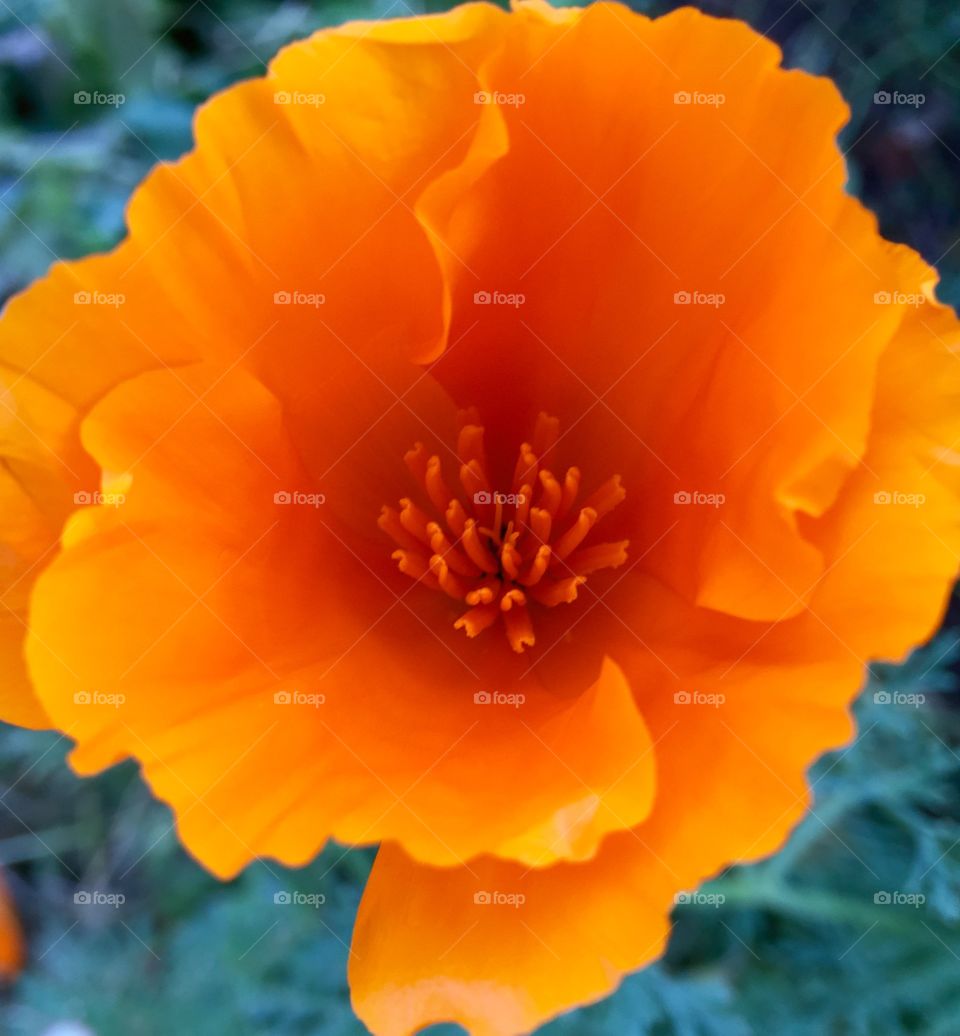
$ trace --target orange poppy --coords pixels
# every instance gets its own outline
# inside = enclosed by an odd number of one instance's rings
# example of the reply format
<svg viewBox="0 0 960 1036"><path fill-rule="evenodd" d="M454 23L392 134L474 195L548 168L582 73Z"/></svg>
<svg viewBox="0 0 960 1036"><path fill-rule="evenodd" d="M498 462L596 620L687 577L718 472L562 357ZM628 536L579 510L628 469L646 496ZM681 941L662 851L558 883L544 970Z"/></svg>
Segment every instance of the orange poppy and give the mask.
<svg viewBox="0 0 960 1036"><path fill-rule="evenodd" d="M779 50L746 26L684 9L654 21L612 3L559 11L533 1L506 13L484 3L406 21L346 25L283 50L264 77L227 90L199 112L194 152L154 172L130 202L128 238L111 254L61 266L10 305L0 327L14 447L5 474L49 516L70 510L57 557L26 552L20 593L32 581L26 654L35 691L51 722L75 739L72 766L89 774L133 755L156 794L172 806L185 846L224 879L258 855L300 865L327 841L382 843L358 917L350 974L356 1012L378 1036L400 1036L435 1021L456 1020L478 1036L524 1032L564 1009L601 996L662 949L675 896L729 864L774 852L806 808L805 767L853 731L848 707L870 658L898 659L935 629L958 566L959 324L933 294L936 275L913 251L883 241L872 216L844 192L844 164L834 139L848 111L830 82L779 67Z"/></svg>
<svg viewBox="0 0 960 1036"><path fill-rule="evenodd" d="M23 964L24 950L21 929L5 882L0 878L0 980L8 980L16 976Z"/></svg>

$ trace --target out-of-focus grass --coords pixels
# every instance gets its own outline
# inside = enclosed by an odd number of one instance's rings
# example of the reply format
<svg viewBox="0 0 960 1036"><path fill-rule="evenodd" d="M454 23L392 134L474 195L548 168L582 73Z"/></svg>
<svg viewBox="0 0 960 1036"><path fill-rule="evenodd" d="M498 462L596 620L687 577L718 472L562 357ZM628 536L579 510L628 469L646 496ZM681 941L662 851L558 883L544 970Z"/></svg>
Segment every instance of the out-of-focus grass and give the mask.
<svg viewBox="0 0 960 1036"><path fill-rule="evenodd" d="M885 669L857 707L861 734L854 748L829 755L814 770L816 806L780 855L758 866L732 869L703 890L714 900L678 905L676 930L665 961L628 980L616 997L547 1026L553 1036L892 1034L960 1032L960 757L960 722L954 677L958 637L949 632L900 671ZM0 1004L0 1033L35 1036L62 1020L81 1023L98 1036L163 1036L182 1031L201 1036L332 1036L363 1031L349 1010L345 981L350 925L371 854L332 848L300 872L263 862L225 886L205 874L178 846L167 809L151 799L131 764L81 782L64 765L66 742L54 735L3 729L0 733L0 864L6 865L31 944L28 971ZM125 0L0 0L0 300L41 274L53 260L111 247L122 234L124 206L132 188L156 160L175 157L189 147L191 114L210 93L257 71L283 43L349 17L397 16L422 9L403 2L303 3ZM958 191L960 164L960 9L947 0L910 4L742 0L701 4L712 13L741 16L784 46L787 63L832 75L851 104L852 120L842 139L849 153L851 187L878 213L884 234L915 246L944 271L943 298L960 302ZM925 94L920 107L877 103L878 91ZM117 107L76 102L83 91L125 95ZM885 691L926 696L920 708L873 699ZM93 891L125 900L99 907L74 901ZM924 896L921 905L874 902L878 894ZM637 6L656 14L676 5L659 2ZM313 904L281 901L296 890Z"/></svg>

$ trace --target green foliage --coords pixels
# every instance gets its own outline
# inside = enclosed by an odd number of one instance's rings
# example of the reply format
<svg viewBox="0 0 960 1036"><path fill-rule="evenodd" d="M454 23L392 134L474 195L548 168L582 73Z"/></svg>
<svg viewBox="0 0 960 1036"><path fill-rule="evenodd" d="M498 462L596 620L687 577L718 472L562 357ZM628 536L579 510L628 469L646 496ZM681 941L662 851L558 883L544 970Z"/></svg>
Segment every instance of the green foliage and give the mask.
<svg viewBox="0 0 960 1036"><path fill-rule="evenodd" d="M10 865L20 911L29 933L32 961L2 1014L1 1032L36 1035L58 1020L82 1021L98 1036L168 1036L174 1015L195 1036L324 1034L347 1036L364 1031L350 1011L346 983L347 947L359 897L372 854L331 846L308 867L294 871L266 862L253 865L232 883L220 884L189 859L178 845L168 811L150 797L135 768L128 764L91 781L74 778L64 763L65 742L56 736L5 729L0 748L0 770L6 790L0 822L0 858ZM85 896L106 902L83 903Z"/></svg>

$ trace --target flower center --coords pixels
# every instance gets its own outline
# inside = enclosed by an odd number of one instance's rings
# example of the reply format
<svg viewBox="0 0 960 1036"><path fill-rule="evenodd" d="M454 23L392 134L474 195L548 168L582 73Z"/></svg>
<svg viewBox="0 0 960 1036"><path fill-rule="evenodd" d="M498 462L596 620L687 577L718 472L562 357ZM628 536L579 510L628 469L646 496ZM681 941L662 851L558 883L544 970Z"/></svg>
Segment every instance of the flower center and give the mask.
<svg viewBox="0 0 960 1036"><path fill-rule="evenodd" d="M463 416L456 452L459 463L459 484L452 491L445 480L440 459L418 442L403 458L430 505L426 511L409 498L400 499L399 510L384 505L377 524L399 547L392 554L402 572L428 587L445 593L466 608L453 624L472 638L501 621L511 648L518 653L535 643L533 615L536 609L571 603L590 573L624 564L628 541L588 543L594 526L626 497L618 476L613 476L579 504L581 472L570 466L561 480L547 466L558 438L559 420L540 413L531 442L521 444L509 492L493 488L484 445L484 430L471 411Z"/></svg>

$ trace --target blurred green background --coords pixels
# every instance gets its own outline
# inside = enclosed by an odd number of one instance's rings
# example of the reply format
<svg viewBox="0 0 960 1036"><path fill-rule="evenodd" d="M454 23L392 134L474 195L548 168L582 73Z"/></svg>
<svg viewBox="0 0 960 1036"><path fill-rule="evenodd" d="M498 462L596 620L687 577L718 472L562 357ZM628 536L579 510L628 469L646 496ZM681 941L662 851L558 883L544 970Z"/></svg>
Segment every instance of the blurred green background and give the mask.
<svg viewBox="0 0 960 1036"><path fill-rule="evenodd" d="M548 1036L669 1036L960 1034L960 698L956 692L960 650L957 615L950 615L941 636L900 669L879 667L856 707L860 734L853 747L825 756L812 771L816 806L779 856L756 866L732 869L705 888L710 899L677 905L675 931L665 960L626 981L615 997L546 1026ZM132 764L81 782L63 764L67 743L56 735L1 728L0 733L0 855L29 938L30 962L19 983L0 995L0 1033L28 1036L333 1036L364 1031L350 1012L344 976L351 923L372 854L332 849L301 872L260 863L226 887L209 877L179 849L167 810L149 798ZM210 93L260 70L281 44L348 17L402 16L425 9L408 3L125 0L0 0L0 302L46 270L52 261L108 248L122 235L124 202L149 167L189 148L191 113ZM739 16L783 45L787 63L834 77L854 110L842 144L849 151L850 187L878 214L885 236L912 244L943 271L942 299L960 304L960 9L955 2L742 2L701 3L711 13ZM109 889L125 898L120 906L78 905L74 897L88 889ZM274 904L277 892L324 894L323 907ZM82 91L125 95L118 106L82 103ZM924 95L916 106L882 103L883 92ZM638 3L639 10L661 14L675 3Z"/></svg>

